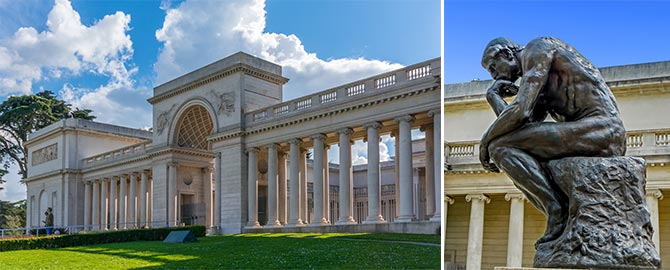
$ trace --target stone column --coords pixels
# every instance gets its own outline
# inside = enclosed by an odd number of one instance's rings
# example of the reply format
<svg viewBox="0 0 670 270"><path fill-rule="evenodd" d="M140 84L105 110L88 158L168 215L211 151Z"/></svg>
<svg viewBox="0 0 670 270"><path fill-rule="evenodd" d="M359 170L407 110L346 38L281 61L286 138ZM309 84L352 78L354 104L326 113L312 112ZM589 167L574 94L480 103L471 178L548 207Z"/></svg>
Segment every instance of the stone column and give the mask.
<svg viewBox="0 0 670 270"><path fill-rule="evenodd" d="M261 226L258 222L257 193L257 181L258 177L257 162L257 155L260 149L252 147L247 150L248 156L248 220L247 227L252 228L257 228Z"/></svg>
<svg viewBox="0 0 670 270"><path fill-rule="evenodd" d="M87 180L84 184L84 230L89 230L89 229L91 222L91 189L91 182ZM28 220L27 225L30 226L31 222L32 221ZM27 209L31 209L31 205L28 205ZM30 218L30 214L28 214L27 217Z"/></svg>
<svg viewBox="0 0 670 270"><path fill-rule="evenodd" d="M287 194L286 161L286 153L282 151L278 153L278 213L279 211L278 218L282 225L287 225Z"/></svg>
<svg viewBox="0 0 670 270"><path fill-rule="evenodd" d="M136 214L136 207L137 185L137 172L132 172L129 177L130 179L130 185L128 197L128 213L127 217L128 226L126 227L132 228L136 228L137 217Z"/></svg>
<svg viewBox="0 0 670 270"><path fill-rule="evenodd" d="M93 206L92 213L92 219L91 223L95 226L93 226L93 230L99 230L100 228L100 214L101 206L100 187L101 181L99 180L95 180L93 184L92 197L92 202Z"/></svg>
<svg viewBox="0 0 670 270"><path fill-rule="evenodd" d="M293 139L289 141L290 148L289 159L290 157L289 178L289 182L290 196L288 224L290 226L303 226L304 224L300 217L299 212L299 188L300 190L299 183L300 179L299 168L300 145L302 144L302 139Z"/></svg>
<svg viewBox="0 0 670 270"><path fill-rule="evenodd" d="M434 134L432 125L426 125L421 127L421 129L425 134L425 181L425 185L426 215L427 216L433 217L435 212L435 206L436 202L435 197L436 194L435 189L435 169L434 171L435 161L434 163L435 156L433 151L434 141Z"/></svg>
<svg viewBox="0 0 670 270"><path fill-rule="evenodd" d="M660 254L660 237L659 216L658 201L663 199L663 193L658 189L653 189L651 190L647 190L646 195L646 203L649 210L651 223L654 230L654 233L652 237L652 240L657 250L658 254Z"/></svg>
<svg viewBox="0 0 670 270"><path fill-rule="evenodd" d="M445 208L444 209L444 215L443 225L442 225L445 229L445 234L447 229L447 213L448 205L452 204L456 201L453 198L448 195L445 195L445 199L444 204Z"/></svg>
<svg viewBox="0 0 670 270"><path fill-rule="evenodd" d="M323 162L324 172L323 198L323 215L326 220L327 225L331 224L330 215L330 192L329 171L328 150L330 146L324 143L323 159L322 157Z"/></svg>
<svg viewBox="0 0 670 270"><path fill-rule="evenodd" d="M314 222L310 224L314 226L327 225L328 223L327 219L324 215L324 187L324 164L323 160L324 156L324 142L326 135L321 133L311 136L313 143L313 148L314 150L313 155L314 159L313 174L314 212Z"/></svg>
<svg viewBox="0 0 670 270"><path fill-rule="evenodd" d="M101 218L102 230L107 230L108 228L108 220L109 214L108 209L109 211L108 204L108 185L109 179L105 178L101 183Z"/></svg>
<svg viewBox="0 0 670 270"><path fill-rule="evenodd" d="M203 178L203 188L205 204L205 212L206 210L205 219L205 224L206 228L211 228L212 224L212 217L213 213L212 208L213 205L212 200L212 174L213 168L208 166L209 167L202 168Z"/></svg>
<svg viewBox="0 0 670 270"><path fill-rule="evenodd" d="M437 110L432 110L428 112L428 116L433 117L433 146L433 160L434 164L433 166L434 172L433 176L434 180L434 189L435 209L433 217L429 220L433 221L440 222L442 214L441 213L441 208L442 204L441 197L442 192L443 192L441 183L443 178L442 165L442 151L441 151L443 143L441 137L441 113L439 109ZM426 145L426 149L428 149L430 145ZM445 210L445 219L446 217L446 208Z"/></svg>
<svg viewBox="0 0 670 270"><path fill-rule="evenodd" d="M509 193L505 195L505 199L510 202L510 215L508 239L507 258L507 267L521 267L523 255L523 241L524 219L524 196L520 193Z"/></svg>
<svg viewBox="0 0 670 270"><path fill-rule="evenodd" d="M142 170L141 173L140 196L139 210L140 214L140 227L143 228L147 227L147 203L148 181L148 171L146 170Z"/></svg>
<svg viewBox="0 0 670 270"><path fill-rule="evenodd" d="M119 229L127 229L127 203L126 205L127 199L126 200L127 192L127 181L126 176L127 175L123 174L119 176L120 186L118 198L118 211Z"/></svg>
<svg viewBox="0 0 670 270"><path fill-rule="evenodd" d="M368 202L368 215L366 219L363 224L386 222L380 213L380 199L381 195L380 190L380 163L379 142L380 138L379 134L379 130L383 125L379 122L366 123L363 127L367 130L367 156L368 160L367 169L367 180Z"/></svg>
<svg viewBox="0 0 670 270"><path fill-rule="evenodd" d="M279 144L274 143L267 146L268 152L268 169L267 173L268 187L268 198L267 196L268 204L268 221L266 227L280 227L282 226L278 218L278 154Z"/></svg>
<svg viewBox="0 0 670 270"><path fill-rule="evenodd" d="M110 229L115 230L119 228L118 214L116 206L117 202L117 182L116 177L112 176L110 179L110 186L109 207ZM119 197L119 201L121 200Z"/></svg>
<svg viewBox="0 0 670 270"><path fill-rule="evenodd" d="M472 203L470 216L468 240L466 266L466 270L480 270L481 268L483 234L484 220L484 206L491 201L488 196L481 194L470 194L466 196L466 201Z"/></svg>
<svg viewBox="0 0 670 270"><path fill-rule="evenodd" d="M222 183L221 156L221 152L217 152L215 155L214 173L215 183L215 190L214 194L215 198L214 209L214 225L216 228L216 232L217 234L221 232L221 205L222 199L221 201L222 187L221 189Z"/></svg>
<svg viewBox="0 0 670 270"><path fill-rule="evenodd" d="M339 186L340 214L339 219L335 224L356 224L356 223L352 216L353 209L352 200L353 202L352 189L352 184L353 180L352 177L351 142L351 136L353 133L353 129L349 128L343 128L336 131L339 136L340 165L339 178Z"/></svg>
<svg viewBox="0 0 670 270"><path fill-rule="evenodd" d="M300 199L299 203L300 209L300 217L304 224L310 223L308 216L308 207L307 184L307 176L306 178L307 164L306 159L307 149L301 148L300 151L299 163L300 185Z"/></svg>
<svg viewBox="0 0 670 270"><path fill-rule="evenodd" d="M400 141L397 131L393 131L390 135L394 138L394 155L395 153L394 160L394 189L395 211L394 220L398 218L400 213L400 177L399 173L400 161L401 158L399 153L399 149Z"/></svg>
<svg viewBox="0 0 670 270"><path fill-rule="evenodd" d="M399 173L400 209L400 214L396 222L412 222L415 218L413 211L413 187L412 162L411 127L410 123L414 120L414 116L406 115L395 119L395 120L399 125L399 138L400 144L395 146L399 148Z"/></svg>
<svg viewBox="0 0 670 270"><path fill-rule="evenodd" d="M177 168L178 164L173 162L168 164L169 168L168 181L168 188L167 186L168 194L168 220L167 222L169 227L177 226L176 206L177 200L177 178Z"/></svg>

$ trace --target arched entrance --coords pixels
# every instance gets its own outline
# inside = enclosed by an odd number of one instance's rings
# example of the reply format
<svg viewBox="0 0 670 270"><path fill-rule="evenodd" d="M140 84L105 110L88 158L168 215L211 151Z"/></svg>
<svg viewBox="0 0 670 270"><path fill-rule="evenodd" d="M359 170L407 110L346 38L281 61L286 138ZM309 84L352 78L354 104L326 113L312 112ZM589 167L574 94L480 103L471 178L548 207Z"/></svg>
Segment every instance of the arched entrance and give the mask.
<svg viewBox="0 0 670 270"><path fill-rule="evenodd" d="M208 109L201 104L189 104L178 116L171 143L173 147L189 149L186 151L181 151L174 157L178 165L175 185L177 202L176 215L179 224L190 225L197 224L209 226L212 219L213 191L211 177L211 168L212 158L207 156L211 153L211 144L206 138L214 133L214 123Z"/></svg>

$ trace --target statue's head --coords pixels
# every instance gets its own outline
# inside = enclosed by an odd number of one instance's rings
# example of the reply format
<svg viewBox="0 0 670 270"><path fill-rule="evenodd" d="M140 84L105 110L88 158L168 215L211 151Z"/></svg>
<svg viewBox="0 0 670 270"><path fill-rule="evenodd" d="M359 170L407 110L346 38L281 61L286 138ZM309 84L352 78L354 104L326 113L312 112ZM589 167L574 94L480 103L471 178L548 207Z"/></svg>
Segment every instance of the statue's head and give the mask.
<svg viewBox="0 0 670 270"><path fill-rule="evenodd" d="M517 55L523 48L522 46L504 37L501 37L494 39L488 43L484 51L481 62L483 68L487 70L495 80L501 79L511 81L516 81L522 74L521 65L518 59Z"/></svg>

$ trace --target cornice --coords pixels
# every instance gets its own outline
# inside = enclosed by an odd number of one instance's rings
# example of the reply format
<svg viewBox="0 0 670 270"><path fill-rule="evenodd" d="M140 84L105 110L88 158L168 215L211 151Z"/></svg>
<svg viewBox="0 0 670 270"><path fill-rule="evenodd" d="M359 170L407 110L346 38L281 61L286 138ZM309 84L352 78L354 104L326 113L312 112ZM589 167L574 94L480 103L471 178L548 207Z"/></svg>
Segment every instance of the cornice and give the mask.
<svg viewBox="0 0 670 270"><path fill-rule="evenodd" d="M25 179L20 180L20 182L25 183L26 183L39 180L50 177L65 174L81 174L82 172L81 170L71 169L59 169L61 170L57 170L37 175L29 177Z"/></svg>
<svg viewBox="0 0 670 270"><path fill-rule="evenodd" d="M181 94L223 78L239 72L243 73L247 75L271 82L280 85L287 83L288 79L279 75L268 72L243 63L238 63L211 75L201 78L182 86L168 90L147 100L152 105L168 98Z"/></svg>
<svg viewBox="0 0 670 270"><path fill-rule="evenodd" d="M260 127L255 127L251 126L246 129L245 135L247 135L265 132L271 130L280 128L318 119L344 113L369 107L403 98L410 96L424 94L431 91L441 90L440 89L439 85L435 85L429 87L417 89L413 91L369 101L363 103L355 104L348 106L330 110L324 110L324 112L304 117L300 117L297 115L292 116L300 118L290 119L283 121L273 121L271 125L265 126L260 126L268 123L259 124Z"/></svg>

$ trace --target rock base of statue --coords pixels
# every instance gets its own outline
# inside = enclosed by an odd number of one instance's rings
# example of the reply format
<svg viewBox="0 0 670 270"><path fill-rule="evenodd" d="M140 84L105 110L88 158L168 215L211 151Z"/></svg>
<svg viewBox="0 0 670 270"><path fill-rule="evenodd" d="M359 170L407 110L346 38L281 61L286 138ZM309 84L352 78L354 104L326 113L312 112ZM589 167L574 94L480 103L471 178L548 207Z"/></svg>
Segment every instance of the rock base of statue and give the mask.
<svg viewBox="0 0 670 270"><path fill-rule="evenodd" d="M569 198L569 211L567 225L561 236L554 241L538 244L533 267L566 268L615 269L660 269L661 261L652 241L653 230L650 220L650 215L645 203L646 168L644 159L629 157L573 157L550 161L547 166L552 178Z"/></svg>

